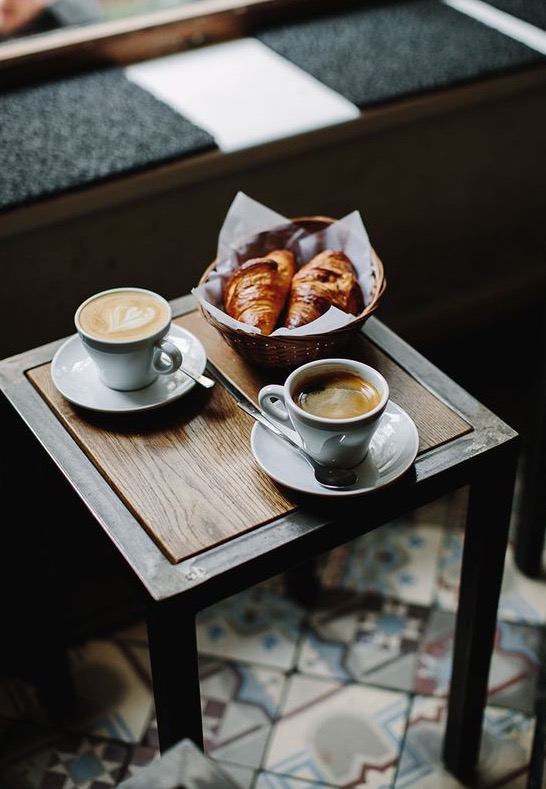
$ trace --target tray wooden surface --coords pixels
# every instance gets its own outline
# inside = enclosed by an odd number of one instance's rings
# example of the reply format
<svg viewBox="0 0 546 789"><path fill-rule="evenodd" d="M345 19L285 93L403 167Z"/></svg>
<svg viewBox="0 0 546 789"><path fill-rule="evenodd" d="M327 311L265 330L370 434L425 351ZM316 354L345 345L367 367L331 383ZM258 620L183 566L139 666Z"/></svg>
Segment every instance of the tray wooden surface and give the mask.
<svg viewBox="0 0 546 789"><path fill-rule="evenodd" d="M78 408L67 401L54 386L49 363L27 371L28 377L52 410L106 480L172 563L176 563L258 527L301 506L301 498L272 481L256 464L250 448L250 436L254 421L236 406L232 398L219 383L209 390L196 386L186 395L162 408L133 414L105 414ZM361 359L379 369L389 382L392 400L406 410L416 424L420 436L419 453L424 452L470 431L471 426L366 338L358 334L344 350L343 355ZM287 373L250 367L204 319L198 310L174 320L201 340L209 359L256 403L258 390L266 383L281 382Z"/></svg>

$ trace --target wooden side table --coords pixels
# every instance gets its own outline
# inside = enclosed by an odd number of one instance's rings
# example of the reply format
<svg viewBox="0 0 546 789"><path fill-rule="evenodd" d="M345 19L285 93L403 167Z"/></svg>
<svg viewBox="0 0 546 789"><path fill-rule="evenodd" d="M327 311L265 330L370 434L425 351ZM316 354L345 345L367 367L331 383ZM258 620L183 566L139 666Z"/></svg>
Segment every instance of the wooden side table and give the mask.
<svg viewBox="0 0 546 789"><path fill-rule="evenodd" d="M37 533L64 517L63 500L85 508L139 578L149 600L147 617L158 731L162 752L186 737L202 746L202 726L195 626L198 611L265 579L284 572L460 487L470 486L444 753L445 766L464 782L472 779L478 762L488 678L506 550L519 445L517 433L372 316L346 351L378 367L390 382L391 398L411 416L419 431L419 450L414 466L390 486L365 494L357 500L365 517L354 518L352 499L308 496L280 488L257 465L250 450L251 419L237 408L233 399L219 384L207 391L196 387L178 401L152 411L120 415L91 412L72 406L57 391L51 380L51 360L62 340L0 362L2 450L6 493L24 510L28 552L33 550ZM193 297L186 296L172 302L177 322L200 338L211 361L252 399L262 384L274 380L274 373L248 368L195 309ZM22 547L12 561L24 567L26 554ZM76 551L71 561L86 562Z"/></svg>

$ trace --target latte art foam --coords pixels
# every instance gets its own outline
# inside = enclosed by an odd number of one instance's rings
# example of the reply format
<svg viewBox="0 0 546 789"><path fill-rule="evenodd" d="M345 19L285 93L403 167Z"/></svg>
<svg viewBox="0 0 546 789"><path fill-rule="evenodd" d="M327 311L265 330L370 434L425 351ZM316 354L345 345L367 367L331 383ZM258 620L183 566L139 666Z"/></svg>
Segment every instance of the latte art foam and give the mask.
<svg viewBox="0 0 546 789"><path fill-rule="evenodd" d="M121 290L101 294L84 305L79 314L79 324L85 333L97 339L111 341L133 341L152 335L163 328L170 318L170 309L164 301L150 293L133 290Z"/></svg>
<svg viewBox="0 0 546 789"><path fill-rule="evenodd" d="M108 321L108 333L111 334L138 329L149 326L155 318L156 312L152 307L131 306L121 305L117 304L110 312L105 314Z"/></svg>

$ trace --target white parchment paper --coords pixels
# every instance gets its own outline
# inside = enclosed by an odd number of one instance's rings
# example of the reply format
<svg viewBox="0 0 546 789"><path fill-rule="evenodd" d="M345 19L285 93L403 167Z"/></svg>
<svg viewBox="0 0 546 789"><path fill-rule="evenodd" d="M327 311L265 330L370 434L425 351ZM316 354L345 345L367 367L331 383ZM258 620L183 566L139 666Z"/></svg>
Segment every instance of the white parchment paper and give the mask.
<svg viewBox="0 0 546 789"><path fill-rule="evenodd" d="M355 211L315 233L310 234L281 215L262 205L240 191L231 205L219 234L217 250L217 264L204 284L191 290L203 309L209 312L217 321L238 330L260 334L260 330L232 319L223 309L222 289L224 281L237 266L250 258L264 256L273 249L284 248L294 252L298 265L304 265L320 252L327 249L343 250L352 262L356 270L366 306L372 298L373 280L369 237L359 212ZM343 327L355 320L355 316L350 315L332 306L325 314L304 326L294 329L278 328L270 336L318 334Z"/></svg>

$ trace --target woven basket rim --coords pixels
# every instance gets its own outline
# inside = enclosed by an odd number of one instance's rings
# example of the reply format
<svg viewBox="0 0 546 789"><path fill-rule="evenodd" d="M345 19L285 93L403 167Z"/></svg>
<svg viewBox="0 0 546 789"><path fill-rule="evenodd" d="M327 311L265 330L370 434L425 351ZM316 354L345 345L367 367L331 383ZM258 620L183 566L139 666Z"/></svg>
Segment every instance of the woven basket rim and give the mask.
<svg viewBox="0 0 546 789"><path fill-rule="evenodd" d="M370 246L373 284L371 300L355 318L344 326L325 332L292 336L286 334L277 336L254 333L241 328L235 328L222 323L199 302L198 306L205 320L218 330L225 340L251 361L270 366L275 358L282 356L285 364L293 364L307 357L301 355L321 347L338 347L360 328L377 307L379 300L386 288L386 281L383 264L373 247ZM300 217L289 220L291 224L306 224L317 223L326 225L338 221L331 217L316 215L307 217ZM204 271L199 281L199 286L204 285L218 264L216 258Z"/></svg>
<svg viewBox="0 0 546 789"><path fill-rule="evenodd" d="M229 326L219 321L199 303L199 308L206 319L220 331L249 338L256 342L257 337L270 341L287 341L296 343L315 340L321 337L343 333L357 328L376 308L380 298L386 288L386 279L384 273L384 268L381 260L373 248L370 248L374 280L375 284L371 300L359 314L347 325L330 331L326 333L322 333L299 335L292 337L285 335L274 336L251 332ZM200 286L204 284L216 266L216 260L207 267L199 282Z"/></svg>

